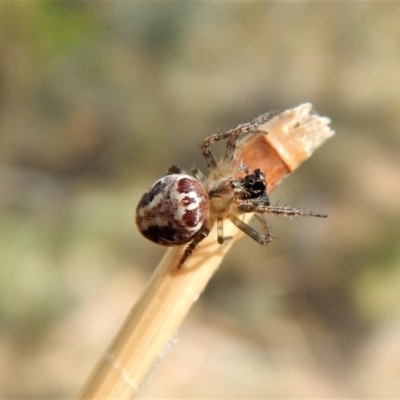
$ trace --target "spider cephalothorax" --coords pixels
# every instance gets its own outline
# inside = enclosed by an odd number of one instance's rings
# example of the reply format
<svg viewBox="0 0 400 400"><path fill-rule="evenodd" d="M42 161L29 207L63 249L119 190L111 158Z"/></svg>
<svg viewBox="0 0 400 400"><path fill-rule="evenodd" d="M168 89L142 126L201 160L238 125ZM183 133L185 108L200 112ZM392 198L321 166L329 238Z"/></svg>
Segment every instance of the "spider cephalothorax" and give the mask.
<svg viewBox="0 0 400 400"><path fill-rule="evenodd" d="M271 206L266 190L267 186L264 173L260 169L248 170L246 166L232 167L234 157L238 144L239 135L259 132L258 128L271 118L271 114L264 114L250 122L241 125L230 131L215 134L208 137L202 142L202 150L205 161L210 173L206 179L198 169L193 168L190 174L175 166L170 167L167 175L157 181L153 185L142 197L137 207L136 222L141 233L150 240L159 244L169 246L188 244L178 265L179 269L197 246L208 234L216 222L217 226L218 242L223 243L225 239L223 233L223 220L228 219L241 230L259 243L265 245L271 242L271 236L267 225L264 219L260 220L265 226L265 234L260 233L241 220L240 216L247 213L266 214L275 214L289 216L305 216L326 217L326 215L295 208L276 206ZM210 149L210 144L224 139L228 139L225 153L221 162L217 163Z"/></svg>

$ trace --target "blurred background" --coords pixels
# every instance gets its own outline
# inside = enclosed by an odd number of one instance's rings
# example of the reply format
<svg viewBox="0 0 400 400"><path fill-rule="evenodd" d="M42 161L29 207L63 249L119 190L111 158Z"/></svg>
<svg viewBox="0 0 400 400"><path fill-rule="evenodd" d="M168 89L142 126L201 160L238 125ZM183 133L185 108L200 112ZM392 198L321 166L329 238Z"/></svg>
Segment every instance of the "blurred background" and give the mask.
<svg viewBox="0 0 400 400"><path fill-rule="evenodd" d="M199 145L205 136L249 120L267 110L283 110L311 101L320 114L330 117L336 134L272 194L272 201L330 214L328 220L272 218L271 223L276 241L266 249L245 237L234 247L164 352L168 354L149 376L138 396L142 398L278 398L400 397L400 137L399 133L400 3L388 2L88 2L72 1L6 2L0 6L0 398L70 398L77 393L145 286L165 250L140 237L134 223L135 206L144 191L174 163L188 169L194 163L205 171Z"/></svg>

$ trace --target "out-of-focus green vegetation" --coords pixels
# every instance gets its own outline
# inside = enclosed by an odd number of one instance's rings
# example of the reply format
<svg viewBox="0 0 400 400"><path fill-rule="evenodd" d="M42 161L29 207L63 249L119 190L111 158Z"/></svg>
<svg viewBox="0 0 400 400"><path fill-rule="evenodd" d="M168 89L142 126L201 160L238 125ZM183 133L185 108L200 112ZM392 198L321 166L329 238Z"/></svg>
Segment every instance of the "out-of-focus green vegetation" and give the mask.
<svg viewBox="0 0 400 400"><path fill-rule="evenodd" d="M321 114L330 116L336 135L274 193L271 200L329 213L328 220L271 220L276 242L264 249L246 237L233 249L180 330L176 350L167 357L142 390L141 397L286 397L327 398L350 397L398 397L400 392L399 368L400 364L400 137L399 133L400 5L392 2L78 2L1 2L0 6L0 397L69 398L77 392L137 298L164 250L140 237L134 225L134 208L143 191L173 163L189 168L194 162L204 170L199 145L206 135L234 126L267 110L290 108L309 100Z"/></svg>

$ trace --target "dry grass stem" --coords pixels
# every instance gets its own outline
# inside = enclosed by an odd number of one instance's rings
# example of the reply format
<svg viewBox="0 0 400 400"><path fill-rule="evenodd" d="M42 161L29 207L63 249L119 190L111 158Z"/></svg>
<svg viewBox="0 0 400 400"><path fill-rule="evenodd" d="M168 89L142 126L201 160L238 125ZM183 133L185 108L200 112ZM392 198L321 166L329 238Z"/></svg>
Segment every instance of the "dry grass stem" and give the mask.
<svg viewBox="0 0 400 400"><path fill-rule="evenodd" d="M228 250L241 235L231 223L227 222L224 227L227 236L232 236L233 240L226 241L222 246L215 241L217 236L215 230L200 244L194 253L187 261L182 269L178 271L177 266L183 251L182 247L170 248L160 262L140 299L134 306L120 330L88 380L80 395L81 399L129 399L138 388L169 339L173 336L192 305L199 298L207 283L218 267ZM329 127L329 119L311 114L311 105L306 103L276 116L262 127L268 134L249 134L243 142L242 157L245 165L251 169L260 168L266 173L269 192L289 173L310 156L312 152L334 133Z"/></svg>

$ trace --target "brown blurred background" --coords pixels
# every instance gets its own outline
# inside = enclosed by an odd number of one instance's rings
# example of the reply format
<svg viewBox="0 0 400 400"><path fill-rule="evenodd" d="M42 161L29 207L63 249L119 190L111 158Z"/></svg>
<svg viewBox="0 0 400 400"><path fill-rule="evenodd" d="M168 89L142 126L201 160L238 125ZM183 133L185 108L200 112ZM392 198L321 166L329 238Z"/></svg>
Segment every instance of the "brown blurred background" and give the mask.
<svg viewBox="0 0 400 400"><path fill-rule="evenodd" d="M271 222L277 240L266 249L246 237L233 249L167 349L168 355L153 371L138 396L142 398L289 398L400 397L400 141L399 128L400 94L400 4L392 2L93 2L9 2L0 3L0 398L71 398L80 388L142 290L165 250L143 239L134 226L134 208L144 190L173 163L188 169L194 162L205 171L199 146L205 136L234 126L268 110L284 110L310 100L320 114L330 116L336 134L273 193L271 201L330 214L328 220L272 218Z"/></svg>

